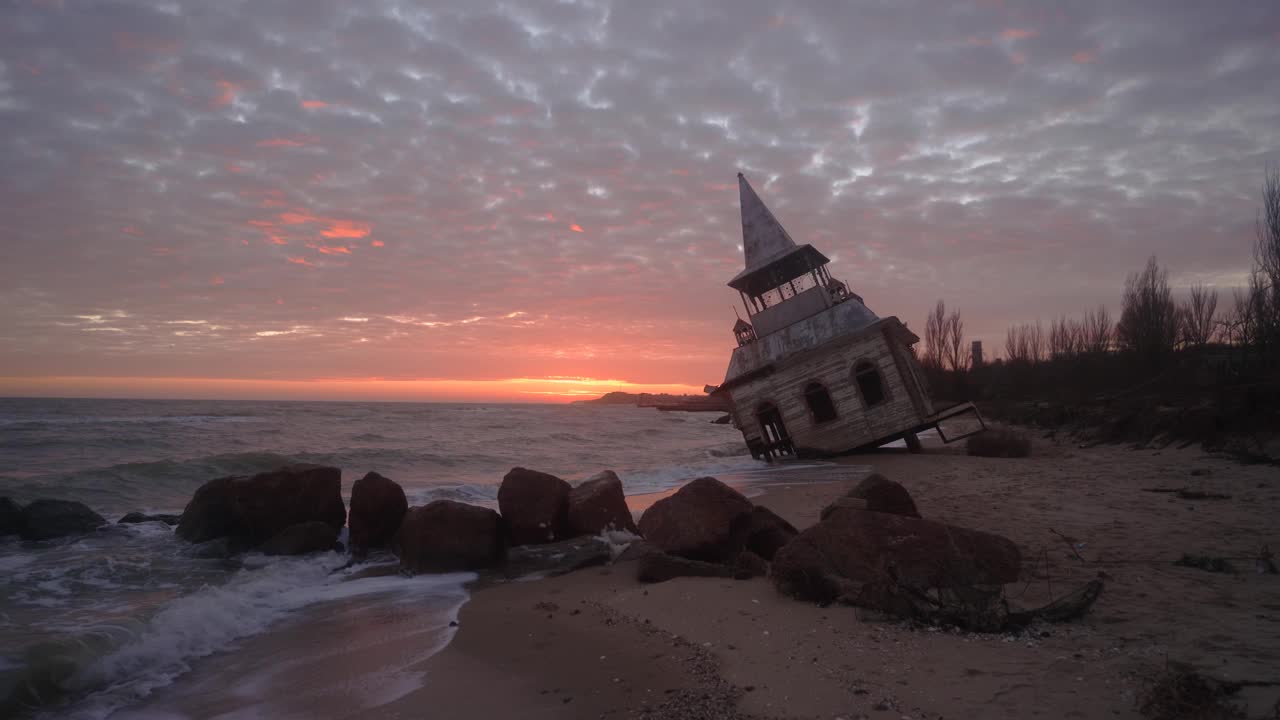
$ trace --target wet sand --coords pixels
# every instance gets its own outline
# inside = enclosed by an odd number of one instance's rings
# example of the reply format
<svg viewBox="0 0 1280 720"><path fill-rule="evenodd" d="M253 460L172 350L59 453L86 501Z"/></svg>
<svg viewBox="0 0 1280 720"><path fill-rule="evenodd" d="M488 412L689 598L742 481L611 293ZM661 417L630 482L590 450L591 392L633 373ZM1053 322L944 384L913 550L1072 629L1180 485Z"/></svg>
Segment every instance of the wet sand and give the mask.
<svg viewBox="0 0 1280 720"><path fill-rule="evenodd" d="M405 668L421 685L377 706L339 701L265 705L248 702L217 707L225 716L438 718L904 718L1137 718L1137 700L1151 679L1168 667L1186 665L1224 680L1280 680L1280 576L1257 574L1252 559L1264 545L1280 551L1280 469L1209 457L1196 450L1081 449L1040 439L1030 459L970 458L957 449L932 447L923 455L887 452L850 458L849 464L869 465L908 487L926 518L1005 534L1023 549L1023 583L1006 588L1011 603L1036 606L1102 573L1107 589L1086 618L1069 624L1037 626L1024 635L985 635L917 628L873 618L848 607L822 608L780 597L766 579L743 581L687 577L651 586L635 582L633 565L622 563L549 579L509 583L476 590L459 615L457 632L446 650ZM854 483L848 480L769 487L755 499L802 528L816 521L820 509ZM390 638L377 653L333 654L294 679L303 698L308 687L330 687L386 654L412 657L413 638ZM1221 574L1172 565L1184 553L1235 558L1238 574ZM153 707L189 717L216 715L187 693L162 694ZM326 626L322 617L306 628L272 634L257 642L288 649L302 637L321 637ZM1142 489L1182 487L1231 495L1231 499L1194 501ZM1253 716L1263 715L1278 698L1275 687L1244 692Z"/></svg>

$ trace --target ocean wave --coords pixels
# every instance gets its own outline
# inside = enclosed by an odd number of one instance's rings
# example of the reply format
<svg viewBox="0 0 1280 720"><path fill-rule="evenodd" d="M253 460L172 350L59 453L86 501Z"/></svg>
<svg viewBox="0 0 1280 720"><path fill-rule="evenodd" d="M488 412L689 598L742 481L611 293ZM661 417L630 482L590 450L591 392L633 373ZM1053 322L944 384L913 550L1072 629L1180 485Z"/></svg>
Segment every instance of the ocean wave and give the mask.
<svg viewBox="0 0 1280 720"><path fill-rule="evenodd" d="M114 416L87 416L35 418L25 417L0 417L0 427L9 430L40 430L62 426L125 424L151 424L168 423L197 425L215 423L229 423L262 422L262 418L256 416L207 414L191 415L178 415Z"/></svg>
<svg viewBox="0 0 1280 720"><path fill-rule="evenodd" d="M205 587L170 601L146 619L135 618L93 625L29 646L0 664L0 716L24 710L44 710L62 717L101 718L144 697L190 670L192 661L225 650L238 641L263 632L286 617L306 607L327 602L377 596L435 603L434 611L442 618L451 618L467 597L465 584L476 577L472 574L425 575L411 578L396 576L349 580L351 571L334 572L343 559L333 553L306 558L274 559L250 556L259 565L238 571L222 586Z"/></svg>

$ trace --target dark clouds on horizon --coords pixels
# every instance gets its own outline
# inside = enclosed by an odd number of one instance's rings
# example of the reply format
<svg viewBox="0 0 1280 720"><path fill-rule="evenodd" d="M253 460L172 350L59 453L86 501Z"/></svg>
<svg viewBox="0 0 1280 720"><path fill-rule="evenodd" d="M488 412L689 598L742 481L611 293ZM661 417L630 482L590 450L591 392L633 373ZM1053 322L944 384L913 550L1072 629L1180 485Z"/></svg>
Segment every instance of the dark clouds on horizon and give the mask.
<svg viewBox="0 0 1280 720"><path fill-rule="evenodd" d="M919 324L935 298L962 309L970 332L998 348L1006 325L1116 303L1125 274L1156 253L1178 286L1202 281L1229 289L1247 269L1263 168L1280 157L1280 5L1270 2L698 2L76 2L7 2L0 25L0 344L0 375L118 375L274 378L367 376L477 378L576 375L654 382L715 382L727 360L736 294L723 285L741 266L735 173L742 169L798 241L814 243L877 313Z"/></svg>

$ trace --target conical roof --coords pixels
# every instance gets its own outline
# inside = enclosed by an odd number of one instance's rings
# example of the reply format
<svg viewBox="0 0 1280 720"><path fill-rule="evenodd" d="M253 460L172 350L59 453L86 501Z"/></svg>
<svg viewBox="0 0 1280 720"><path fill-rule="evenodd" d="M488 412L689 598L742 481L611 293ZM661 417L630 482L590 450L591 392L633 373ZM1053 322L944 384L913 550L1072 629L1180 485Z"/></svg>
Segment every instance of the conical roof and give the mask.
<svg viewBox="0 0 1280 720"><path fill-rule="evenodd" d="M750 185L742 173L738 173L745 268L729 282L729 286L752 295L758 295L828 262L827 258L809 244L797 245Z"/></svg>
<svg viewBox="0 0 1280 720"><path fill-rule="evenodd" d="M756 193L742 173L738 173L738 178L745 264L748 270L760 267L769 260L796 248L796 244L773 214Z"/></svg>

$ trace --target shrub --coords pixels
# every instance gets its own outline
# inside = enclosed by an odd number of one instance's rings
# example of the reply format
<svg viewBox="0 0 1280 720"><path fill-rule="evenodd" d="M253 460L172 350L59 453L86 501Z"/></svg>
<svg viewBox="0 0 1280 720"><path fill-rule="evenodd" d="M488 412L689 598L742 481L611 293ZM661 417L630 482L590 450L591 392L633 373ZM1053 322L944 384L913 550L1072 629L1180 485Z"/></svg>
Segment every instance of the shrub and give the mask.
<svg viewBox="0 0 1280 720"><path fill-rule="evenodd" d="M967 453L972 456L1013 458L1030 456L1031 450L1031 444L1029 436L1025 433L1009 429L1001 428L999 429L989 429L969 437L966 444Z"/></svg>

